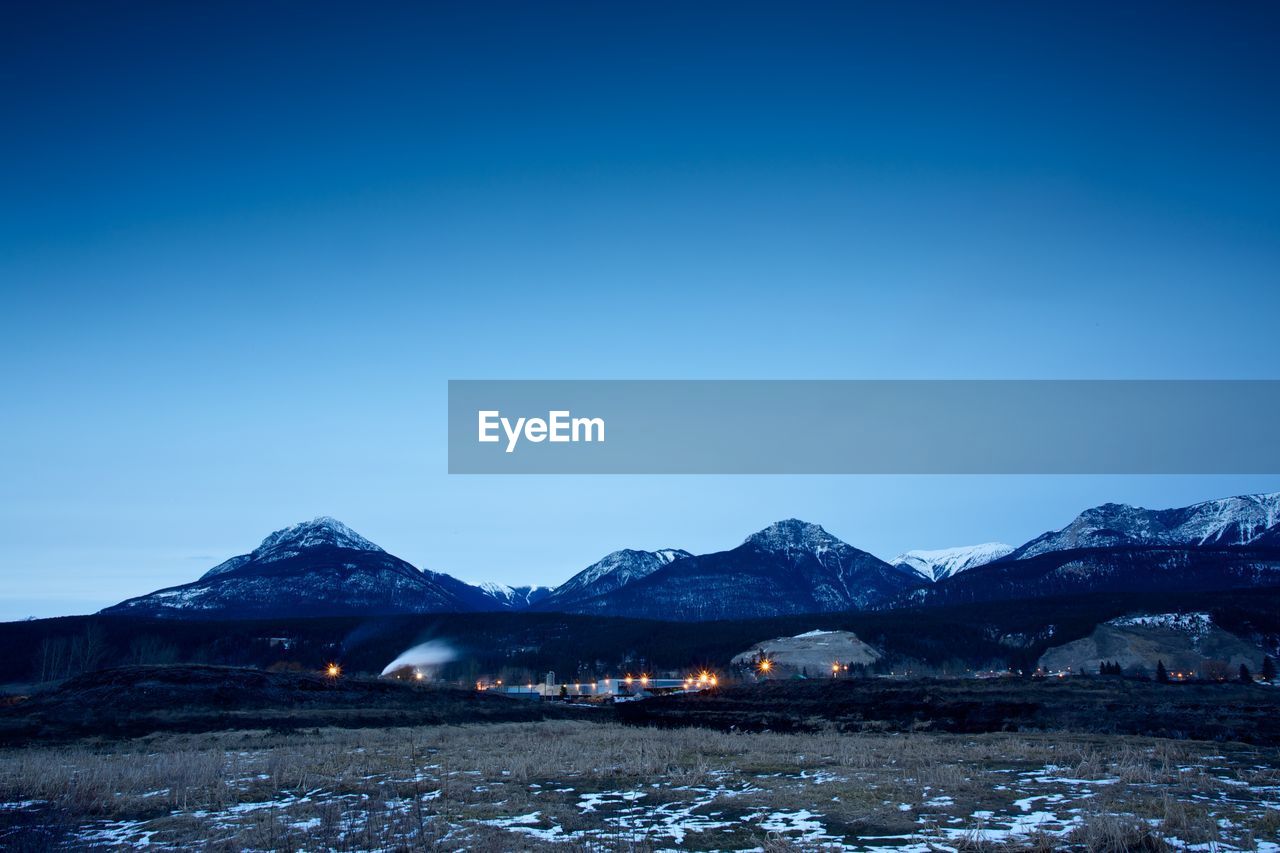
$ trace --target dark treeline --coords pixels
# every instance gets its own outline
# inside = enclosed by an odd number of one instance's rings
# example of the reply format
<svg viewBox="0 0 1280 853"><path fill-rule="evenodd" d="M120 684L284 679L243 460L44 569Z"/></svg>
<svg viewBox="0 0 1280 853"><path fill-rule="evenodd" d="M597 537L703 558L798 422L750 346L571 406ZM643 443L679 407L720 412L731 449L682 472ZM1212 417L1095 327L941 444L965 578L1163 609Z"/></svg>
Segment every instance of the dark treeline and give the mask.
<svg viewBox="0 0 1280 853"><path fill-rule="evenodd" d="M886 654L869 672L906 671L923 675L961 675L967 671L1004 668L1029 672L1046 648L1086 636L1098 622L1136 611L1210 610L1218 624L1272 652L1280 635L1280 588L1212 593L1109 594L1071 598L875 612L802 615L743 621L680 623L548 613L491 613L225 621L143 619L119 616L82 616L0 624L0 639L8 653L0 659L0 683L52 682L92 669L128 664L202 663L315 670L334 660L351 672L377 673L405 649L429 639L446 642L457 656L436 675L465 683L483 676L525 679L553 670L562 681L628 673L675 673L703 667L725 670L732 656L763 640L815 630L850 630Z"/></svg>

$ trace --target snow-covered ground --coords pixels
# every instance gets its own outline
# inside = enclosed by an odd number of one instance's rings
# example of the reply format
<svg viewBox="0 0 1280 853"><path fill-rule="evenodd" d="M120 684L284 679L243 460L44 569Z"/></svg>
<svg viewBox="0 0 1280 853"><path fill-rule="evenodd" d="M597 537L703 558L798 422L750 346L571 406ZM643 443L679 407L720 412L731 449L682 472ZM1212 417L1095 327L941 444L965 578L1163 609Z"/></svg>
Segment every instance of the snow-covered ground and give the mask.
<svg viewBox="0 0 1280 853"><path fill-rule="evenodd" d="M704 730L657 730L563 721L542 723L389 730L330 730L288 736L263 732L161 736L108 746L13 750L0 754L0 846L188 849L212 842L229 849L370 850L424 846L442 849L842 850L849 851L1095 848L1106 839L1149 849L1280 851L1280 767L1275 750L1205 743L1063 735L939 735L727 734Z"/></svg>

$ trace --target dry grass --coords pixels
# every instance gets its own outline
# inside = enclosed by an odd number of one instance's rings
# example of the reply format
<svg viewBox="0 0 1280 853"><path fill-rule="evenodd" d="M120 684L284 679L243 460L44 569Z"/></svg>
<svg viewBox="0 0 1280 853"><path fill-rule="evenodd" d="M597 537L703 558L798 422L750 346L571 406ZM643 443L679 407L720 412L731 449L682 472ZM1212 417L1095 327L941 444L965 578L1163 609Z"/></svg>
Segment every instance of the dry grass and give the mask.
<svg viewBox="0 0 1280 853"><path fill-rule="evenodd" d="M730 734L698 729L659 730L569 721L365 730L327 729L308 733L232 732L195 735L166 734L122 742L0 751L0 799L34 805L0 810L0 846L34 850L55 843L120 843L145 837L161 847L376 850L423 846L493 850L555 846L559 849L650 850L682 845L702 849L836 849L855 842L888 850L906 843L967 850L1163 850L1167 839L1248 847L1253 841L1277 839L1280 765L1274 752L1202 743L1078 736L898 734ZM1040 823L1029 820L1039 812L1054 818Z"/></svg>

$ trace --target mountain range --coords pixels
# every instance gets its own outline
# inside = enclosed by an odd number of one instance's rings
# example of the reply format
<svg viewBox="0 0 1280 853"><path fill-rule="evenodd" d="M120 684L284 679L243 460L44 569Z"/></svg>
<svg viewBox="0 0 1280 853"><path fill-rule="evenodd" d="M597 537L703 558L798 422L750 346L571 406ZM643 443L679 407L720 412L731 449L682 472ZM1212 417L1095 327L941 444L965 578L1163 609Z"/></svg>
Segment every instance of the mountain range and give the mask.
<svg viewBox="0 0 1280 853"><path fill-rule="evenodd" d="M957 548L909 551L887 562L838 539L818 525L790 518L754 533L733 549L700 555L677 549L615 551L553 588L468 584L447 574L417 569L332 518L323 517L276 531L251 552L225 560L194 581L130 599L102 611L172 618L234 618L408 613L544 611L697 621L1032 598L1086 592L1138 592L1148 589L1208 590L1280 585L1280 492L1215 500L1163 511L1110 503L1086 510L1064 528L1043 534L1018 547L994 543Z"/></svg>

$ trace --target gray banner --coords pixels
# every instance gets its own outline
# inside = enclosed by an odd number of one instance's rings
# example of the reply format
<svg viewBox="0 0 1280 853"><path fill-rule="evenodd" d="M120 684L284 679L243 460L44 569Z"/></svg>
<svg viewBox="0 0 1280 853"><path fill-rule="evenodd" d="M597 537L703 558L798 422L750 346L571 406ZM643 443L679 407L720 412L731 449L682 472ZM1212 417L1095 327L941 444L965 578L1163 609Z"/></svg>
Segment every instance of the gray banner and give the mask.
<svg viewBox="0 0 1280 853"><path fill-rule="evenodd" d="M1180 381L1009 380L669 381L454 380L449 382L449 472L459 474L1159 474L1280 473L1280 380Z"/></svg>

